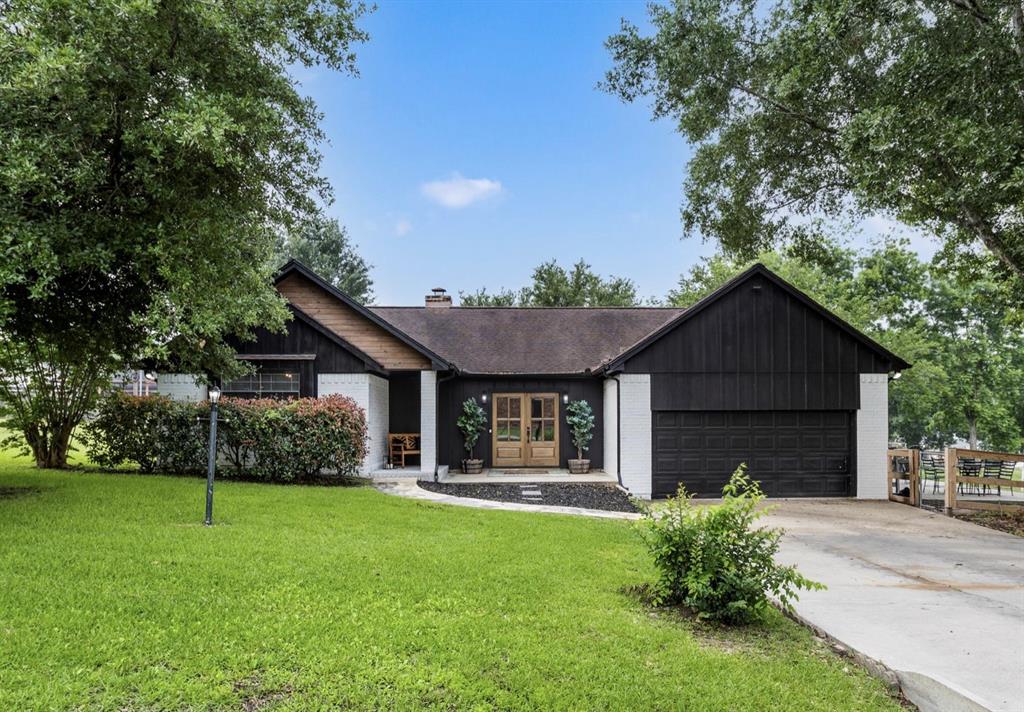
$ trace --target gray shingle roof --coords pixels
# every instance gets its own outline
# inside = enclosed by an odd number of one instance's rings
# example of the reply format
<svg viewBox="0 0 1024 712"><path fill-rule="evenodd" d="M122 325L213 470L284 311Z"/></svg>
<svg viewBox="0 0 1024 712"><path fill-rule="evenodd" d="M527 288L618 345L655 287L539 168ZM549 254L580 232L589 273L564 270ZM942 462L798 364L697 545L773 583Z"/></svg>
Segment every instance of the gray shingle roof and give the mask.
<svg viewBox="0 0 1024 712"><path fill-rule="evenodd" d="M465 372L483 374L569 374L585 372L618 355L682 313L682 308L598 308L370 307L371 311Z"/></svg>

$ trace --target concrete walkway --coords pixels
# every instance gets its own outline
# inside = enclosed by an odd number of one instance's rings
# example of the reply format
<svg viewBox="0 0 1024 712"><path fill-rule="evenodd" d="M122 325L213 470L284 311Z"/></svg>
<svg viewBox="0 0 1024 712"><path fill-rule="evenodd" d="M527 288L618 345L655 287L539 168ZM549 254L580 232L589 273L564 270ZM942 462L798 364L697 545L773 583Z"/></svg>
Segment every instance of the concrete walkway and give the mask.
<svg viewBox="0 0 1024 712"><path fill-rule="evenodd" d="M506 502L454 496L425 490L419 487L415 481L407 478L374 478L374 486L385 493L420 500L482 509L561 514L613 519L638 519L640 514L632 512L621 512L560 506Z"/></svg>
<svg viewBox="0 0 1024 712"><path fill-rule="evenodd" d="M799 616L860 653L877 660L896 672L911 699L924 710L979 709L969 701L989 710L1024 711L1024 539L897 503L848 500L780 500L767 522L786 529L779 558L797 565L803 574L828 586L826 591L802 593L796 608Z"/></svg>

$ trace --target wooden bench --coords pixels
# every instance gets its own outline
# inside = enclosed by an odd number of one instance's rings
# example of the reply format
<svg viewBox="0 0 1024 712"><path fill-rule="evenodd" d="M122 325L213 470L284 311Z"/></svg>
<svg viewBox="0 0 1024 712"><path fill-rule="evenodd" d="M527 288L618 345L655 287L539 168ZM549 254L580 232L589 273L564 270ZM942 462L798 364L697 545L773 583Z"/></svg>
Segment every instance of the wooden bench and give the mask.
<svg viewBox="0 0 1024 712"><path fill-rule="evenodd" d="M420 440L420 433L388 433L388 441L389 460L393 467L398 462L403 469L406 465L406 457L410 455L420 456L421 452L419 444Z"/></svg>

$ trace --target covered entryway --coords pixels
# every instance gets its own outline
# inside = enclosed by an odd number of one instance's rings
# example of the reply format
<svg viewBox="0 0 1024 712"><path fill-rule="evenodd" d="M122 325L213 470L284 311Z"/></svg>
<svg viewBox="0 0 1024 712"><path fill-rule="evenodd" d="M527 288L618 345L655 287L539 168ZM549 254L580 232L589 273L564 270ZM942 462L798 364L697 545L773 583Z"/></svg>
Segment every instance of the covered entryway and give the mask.
<svg viewBox="0 0 1024 712"><path fill-rule="evenodd" d="M745 462L752 477L758 480L768 497L787 497L851 496L856 493L852 459L852 414L848 411L657 411L653 413L653 497L674 495L680 483L698 497L717 497L735 469Z"/></svg>
<svg viewBox="0 0 1024 712"><path fill-rule="evenodd" d="M524 466L557 467L559 463L558 393L495 393L493 397L492 430L493 467L520 467Z"/></svg>

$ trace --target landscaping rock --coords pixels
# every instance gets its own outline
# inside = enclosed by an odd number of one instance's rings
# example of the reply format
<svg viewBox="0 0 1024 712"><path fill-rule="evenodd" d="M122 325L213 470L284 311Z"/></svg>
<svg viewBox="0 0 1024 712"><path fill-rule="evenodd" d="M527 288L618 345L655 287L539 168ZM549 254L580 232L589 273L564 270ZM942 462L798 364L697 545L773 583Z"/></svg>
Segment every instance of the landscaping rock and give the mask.
<svg viewBox="0 0 1024 712"><path fill-rule="evenodd" d="M573 507L611 511L634 512L638 511L624 492L612 484L592 483L531 483L525 494L523 484L513 483L490 483L462 484L421 482L417 483L423 489L448 495L498 501ZM540 491L540 498L536 496L535 491Z"/></svg>

